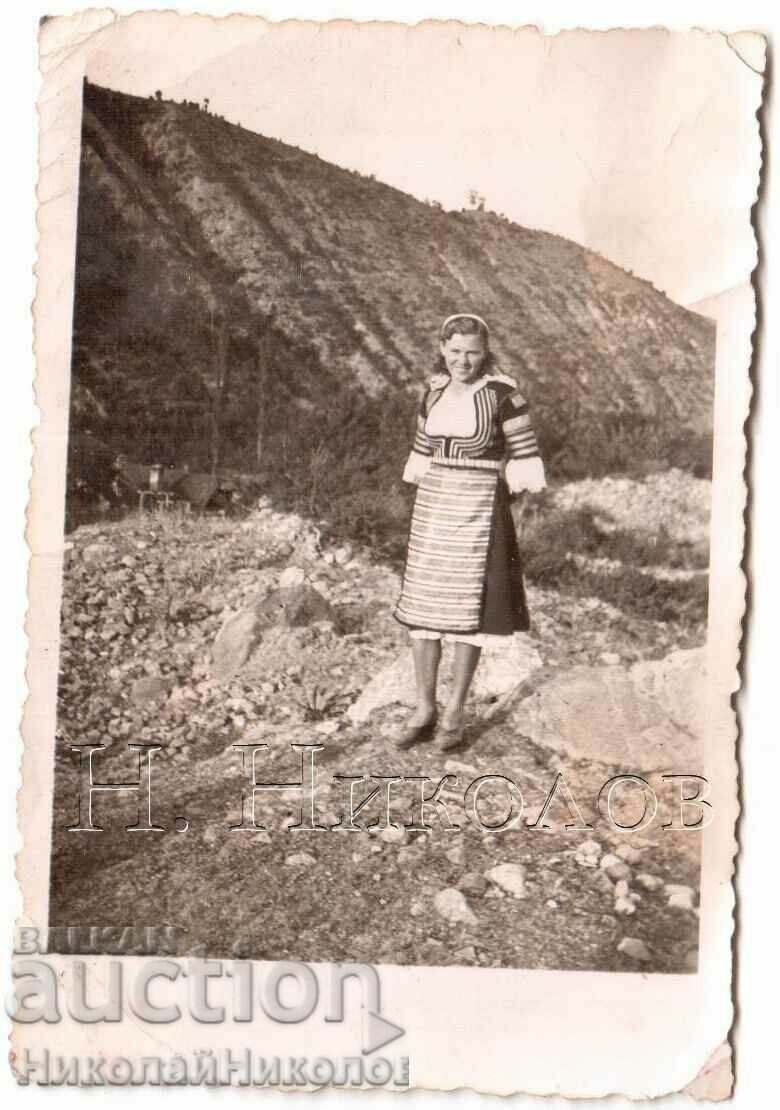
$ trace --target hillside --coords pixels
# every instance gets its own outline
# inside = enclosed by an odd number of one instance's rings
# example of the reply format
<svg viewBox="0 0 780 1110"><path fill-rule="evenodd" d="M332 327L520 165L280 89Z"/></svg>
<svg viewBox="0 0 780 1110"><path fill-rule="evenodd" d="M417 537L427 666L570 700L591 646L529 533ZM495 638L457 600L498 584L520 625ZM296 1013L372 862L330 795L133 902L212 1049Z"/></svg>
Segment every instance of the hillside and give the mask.
<svg viewBox="0 0 780 1110"><path fill-rule="evenodd" d="M307 510L306 491L336 482L340 495L353 488L356 471L396 473L408 439L407 427L417 388L432 366L440 318L463 306L488 318L501 368L519 380L531 399L547 460L570 478L637 465L707 467L715 335L713 323L676 305L655 288L574 243L481 211L448 212L290 146L245 130L192 105L135 97L85 84L74 325L71 476L86 457L85 439L138 459L205 467L216 463L259 473L272 491L285 487L297 508Z"/></svg>

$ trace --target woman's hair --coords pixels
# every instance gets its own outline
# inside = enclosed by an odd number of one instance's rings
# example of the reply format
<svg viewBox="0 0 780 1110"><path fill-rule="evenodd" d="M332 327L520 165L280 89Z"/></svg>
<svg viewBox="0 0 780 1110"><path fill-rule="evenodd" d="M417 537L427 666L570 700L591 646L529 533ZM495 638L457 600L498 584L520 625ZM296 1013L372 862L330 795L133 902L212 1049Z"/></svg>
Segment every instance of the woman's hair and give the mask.
<svg viewBox="0 0 780 1110"><path fill-rule="evenodd" d="M495 370L495 358L490 349L488 329L482 320L473 316L465 315L450 318L441 329L440 336L440 342L447 342L454 334L479 336L485 349L485 357L480 368L482 373L489 373ZM448 373L445 361L440 351L434 364L433 374Z"/></svg>

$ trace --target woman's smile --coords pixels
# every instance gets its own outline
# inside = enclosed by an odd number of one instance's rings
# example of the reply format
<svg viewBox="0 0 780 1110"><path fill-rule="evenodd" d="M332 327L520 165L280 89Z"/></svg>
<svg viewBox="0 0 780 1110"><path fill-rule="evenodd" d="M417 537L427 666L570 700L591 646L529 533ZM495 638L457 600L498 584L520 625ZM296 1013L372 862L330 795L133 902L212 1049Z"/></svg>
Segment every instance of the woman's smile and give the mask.
<svg viewBox="0 0 780 1110"><path fill-rule="evenodd" d="M463 335L456 333L447 340L441 343L441 351L448 372L454 380L466 384L475 380L479 376L481 367L486 355L485 345L479 335Z"/></svg>

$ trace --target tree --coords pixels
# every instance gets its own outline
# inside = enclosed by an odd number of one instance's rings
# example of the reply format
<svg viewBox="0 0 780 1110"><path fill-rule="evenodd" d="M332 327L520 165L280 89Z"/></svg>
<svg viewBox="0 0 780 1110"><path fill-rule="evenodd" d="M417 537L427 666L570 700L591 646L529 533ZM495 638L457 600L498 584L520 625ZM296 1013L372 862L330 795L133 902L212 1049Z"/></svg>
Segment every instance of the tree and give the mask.
<svg viewBox="0 0 780 1110"><path fill-rule="evenodd" d="M229 322L227 315L223 312L212 327L212 333L214 368L214 389L211 425L211 474L215 475L221 461L222 445L222 416L230 380L229 339Z"/></svg>
<svg viewBox="0 0 780 1110"><path fill-rule="evenodd" d="M267 407L267 385L269 364L272 358L273 342L273 326L276 309L273 304L267 319L260 334L257 352L256 371L256 391L257 405L255 458L257 471L260 472L263 462L265 443L265 415Z"/></svg>

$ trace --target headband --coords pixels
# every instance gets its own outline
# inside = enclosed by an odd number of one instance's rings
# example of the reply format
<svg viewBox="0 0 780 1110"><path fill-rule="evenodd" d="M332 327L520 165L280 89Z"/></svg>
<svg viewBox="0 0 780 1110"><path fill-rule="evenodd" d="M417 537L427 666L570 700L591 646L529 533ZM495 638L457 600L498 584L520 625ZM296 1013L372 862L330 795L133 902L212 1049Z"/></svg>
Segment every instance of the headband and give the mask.
<svg viewBox="0 0 780 1110"><path fill-rule="evenodd" d="M460 319L471 319L476 321L483 326L489 337L489 328L485 321L478 315L466 313L458 313L448 317L443 323L440 330L440 335L448 325L454 321Z"/></svg>

